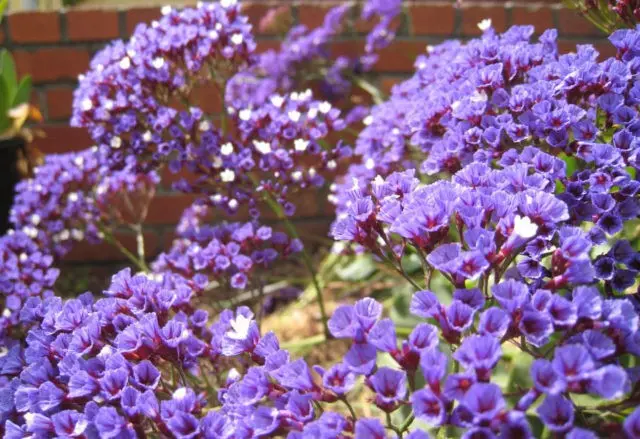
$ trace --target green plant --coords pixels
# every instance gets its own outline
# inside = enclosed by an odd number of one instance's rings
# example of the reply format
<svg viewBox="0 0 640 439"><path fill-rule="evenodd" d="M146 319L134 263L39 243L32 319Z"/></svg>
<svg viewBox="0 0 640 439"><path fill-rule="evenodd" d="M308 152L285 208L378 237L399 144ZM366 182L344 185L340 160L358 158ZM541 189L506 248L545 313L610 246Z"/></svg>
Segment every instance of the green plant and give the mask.
<svg viewBox="0 0 640 439"><path fill-rule="evenodd" d="M14 61L12 55L5 49L0 50L0 137L12 137L19 134L20 130L30 115L33 115L33 110L29 104L29 99L31 94L32 84L31 77L27 75L19 79L17 75Z"/></svg>

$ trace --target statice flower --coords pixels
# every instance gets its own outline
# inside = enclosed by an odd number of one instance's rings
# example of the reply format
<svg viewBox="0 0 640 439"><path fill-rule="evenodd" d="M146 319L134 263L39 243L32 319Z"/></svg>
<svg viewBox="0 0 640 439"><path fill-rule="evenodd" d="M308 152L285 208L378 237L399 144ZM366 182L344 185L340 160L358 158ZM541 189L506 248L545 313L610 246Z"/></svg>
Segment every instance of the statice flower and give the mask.
<svg viewBox="0 0 640 439"><path fill-rule="evenodd" d="M168 8L162 18L150 26L139 24L128 43L117 41L96 54L86 75L82 76L74 97L72 124L88 128L92 137L111 166L121 166L132 154L146 156L154 163L174 152L185 154L203 142L210 142L217 134L207 127L209 118L196 106L181 110L173 98L189 100L191 93L203 83L202 71L214 71L222 77L229 77L238 67L248 63L255 46L246 17L240 14L238 2L225 2L209 3L181 11ZM211 82L221 78L207 77Z"/></svg>
<svg viewBox="0 0 640 439"><path fill-rule="evenodd" d="M220 224L213 226L202 223L208 214L205 206L195 205L186 211L178 227L178 236L168 251L160 254L152 266L154 273L175 273L187 280L198 290L206 290L211 282L234 289L260 288L264 286L260 279L260 272L266 270L279 260L301 251L302 243L297 239L292 239L283 232L275 231L269 226L260 225L254 222Z"/></svg>
<svg viewBox="0 0 640 439"><path fill-rule="evenodd" d="M63 256L71 250L74 242L85 241L96 243L103 239L105 231L109 231L118 225L139 224L144 221L148 206L155 193L159 178L155 172L139 172L131 165L112 173L105 167L95 147L83 151L47 156L43 164L34 170L34 177L22 181L17 185L15 200L10 213L10 220L13 227L35 241L44 251L58 257Z"/></svg>

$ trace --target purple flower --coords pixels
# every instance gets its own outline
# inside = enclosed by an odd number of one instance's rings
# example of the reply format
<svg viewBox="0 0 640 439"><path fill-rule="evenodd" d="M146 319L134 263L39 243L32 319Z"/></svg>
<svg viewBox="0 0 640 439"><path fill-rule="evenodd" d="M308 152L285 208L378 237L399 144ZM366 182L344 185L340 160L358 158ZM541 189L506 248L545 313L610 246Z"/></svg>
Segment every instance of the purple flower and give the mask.
<svg viewBox="0 0 640 439"><path fill-rule="evenodd" d="M475 370L481 380L486 379L488 374L498 362L502 355L502 351L498 340L492 336L488 335L475 335L465 338L458 350L457 349L453 356L464 368Z"/></svg>
<svg viewBox="0 0 640 439"><path fill-rule="evenodd" d="M562 392L566 389L566 384L562 377L558 375L550 362L543 359L536 359L531 366L531 375L535 388L540 392L554 395Z"/></svg>
<svg viewBox="0 0 640 439"><path fill-rule="evenodd" d="M462 402L462 404L472 413L475 424L493 420L505 407L505 402L500 389L497 385L489 383L475 383L466 393Z"/></svg>
<svg viewBox="0 0 640 439"><path fill-rule="evenodd" d="M402 371L385 367L381 367L374 374L367 379L367 383L376 394L375 402L378 407L387 412L393 411L397 406L399 402L403 400L407 393L406 374Z"/></svg>
<svg viewBox="0 0 640 439"><path fill-rule="evenodd" d="M552 432L565 432L572 428L574 420L574 411L573 406L570 401L563 396L559 395L548 395L540 406L538 407L537 412L544 423Z"/></svg>
<svg viewBox="0 0 640 439"><path fill-rule="evenodd" d="M425 388L414 393L411 397L411 401L415 415L419 419L434 427L442 425L445 421L446 417L446 410L444 401L429 389Z"/></svg>
<svg viewBox="0 0 640 439"><path fill-rule="evenodd" d="M355 438L358 439L386 439L386 434L385 429L381 422L377 419L367 419L361 418L356 422L355 427Z"/></svg>

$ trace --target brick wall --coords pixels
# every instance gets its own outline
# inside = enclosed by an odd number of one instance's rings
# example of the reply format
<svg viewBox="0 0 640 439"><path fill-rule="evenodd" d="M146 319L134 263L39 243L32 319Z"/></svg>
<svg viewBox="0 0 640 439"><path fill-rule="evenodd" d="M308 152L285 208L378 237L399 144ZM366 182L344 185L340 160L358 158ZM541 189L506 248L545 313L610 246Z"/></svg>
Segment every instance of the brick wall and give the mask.
<svg viewBox="0 0 640 439"><path fill-rule="evenodd" d="M40 108L45 118L46 139L37 140L37 146L46 153L58 153L81 149L91 145L85 130L68 127L68 120L71 111L72 95L77 76L85 71L93 54L112 39L128 37L138 23L151 21L161 16L158 8L133 8L124 10L75 10L56 12L31 12L10 14L0 27L0 42L13 52L19 73L32 75L35 87L33 100ZM491 18L496 29L501 31L514 24L532 24L539 31L552 27L559 29L562 50L572 50L577 43L592 42L605 54L610 56L611 50L604 37L591 25L573 12L556 6L557 1L530 2L526 0L520 4L502 1L484 2L463 0L464 7L457 9L452 6L454 2L423 0L410 2L406 14L401 18L399 36L392 46L383 51L377 70L379 84L386 90L410 73L416 55L423 52L427 44L434 44L449 38L468 38L480 34L476 24L484 18ZM183 208L190 204L190 197L169 192L166 185L153 204L149 215L150 230L147 237L148 254L156 253L170 242L172 226L177 220ZM325 235L331 208L319 196L305 198L297 219L307 234ZM319 25L326 10L336 3L332 1L320 0L313 2L292 2L292 13L296 22L312 26ZM120 257L106 246L92 247L80 247L69 256L72 261L113 261ZM362 38L367 26L358 29L359 33L341 36L334 49L336 53L350 53L363 44ZM274 2L260 1L245 3L244 10L255 25L271 6L284 4L283 0ZM257 35L260 49L276 47L278 42L274 35ZM220 104L203 89L202 101L212 108L220 108ZM133 237L124 235L122 239L127 246L133 247Z"/></svg>

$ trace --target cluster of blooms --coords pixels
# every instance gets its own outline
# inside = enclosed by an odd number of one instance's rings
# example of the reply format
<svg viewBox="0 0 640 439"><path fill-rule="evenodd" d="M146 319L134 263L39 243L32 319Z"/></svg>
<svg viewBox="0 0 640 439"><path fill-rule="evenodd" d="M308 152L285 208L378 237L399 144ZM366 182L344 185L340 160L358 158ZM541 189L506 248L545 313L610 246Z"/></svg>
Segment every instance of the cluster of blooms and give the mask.
<svg viewBox="0 0 640 439"><path fill-rule="evenodd" d="M6 346L8 338L12 335L11 330L18 325L18 314L27 300L33 296L46 298L53 295L53 286L59 274L59 270L53 267L53 257L41 249L41 247L22 231L12 231L0 238L0 291L0 295L3 311L0 317L0 346Z"/></svg>
<svg viewBox="0 0 640 439"><path fill-rule="evenodd" d="M319 102L314 100L310 91L283 96L273 95L268 103L256 109L242 109L233 113L232 118L237 126L238 138L207 146L203 145L194 155L194 159L185 165L197 178L178 182L175 187L186 192L203 192L208 195L210 203L231 213L235 212L242 206L248 206L253 216L258 216L257 204L267 194L278 202L288 216L294 214L295 206L288 199L291 190L322 186L325 180L323 174L334 171L340 159L350 155L351 149L340 144L332 148L323 147L325 137L344 128L346 123L341 117L340 111L327 102Z"/></svg>
<svg viewBox="0 0 640 439"><path fill-rule="evenodd" d="M128 43L116 41L98 53L91 62L90 71L81 78L74 96L72 124L88 128L91 135L112 167L117 167L131 158L131 153L144 156L154 163L174 152L186 157L193 148L198 149L201 143L213 143L218 136L211 128L206 116L198 107L180 108L182 100L188 102L192 92L198 85L207 81L216 81L229 76L240 66L249 62L255 45L246 16L241 15L236 0L224 0L219 3L204 3L195 8L178 11L168 8L164 10L164 16L150 26L139 25ZM217 76L211 79L209 71L215 72Z"/></svg>
<svg viewBox="0 0 640 439"><path fill-rule="evenodd" d="M123 197L136 206L126 207L128 221L139 221L155 190L160 178L155 172L135 172L134 167L129 166L117 171L109 171L102 166L96 147L79 152L47 155L43 164L35 169L33 178L24 180L18 184L10 218L13 227L35 241L42 250L57 256L62 256L72 248L74 242L86 240L92 243L100 241L103 234L100 227L106 227L113 223L122 223L125 207L120 208L116 207Z"/></svg>
<svg viewBox="0 0 640 439"><path fill-rule="evenodd" d="M270 95L286 93L296 90L306 80L317 83L324 96L331 100L338 99L346 95L351 89L351 80L354 75L370 70L378 58L377 52L388 46L395 36L392 27L392 21L401 14L401 0L366 0L361 11L361 18L367 21L377 17L378 22L366 37L366 44L362 55L353 59L346 56L339 56L335 59L331 59L329 45L341 32L354 4L344 4L336 6L327 12L322 25L314 29L309 29L302 24L292 28L278 50L269 50L259 56L254 65L233 77L226 87L226 102L235 108L258 107L269 101ZM319 69L323 72L319 78L317 73Z"/></svg>
<svg viewBox="0 0 640 439"><path fill-rule="evenodd" d="M456 42L444 44L432 49L430 56L418 58L416 74L408 81L395 87L390 101L374 108L368 124L358 140L355 152L362 156L363 163L352 167L344 184L338 186L333 199L341 213L348 209L349 193L354 186L364 189L376 175L386 176L399 169L417 166L406 157L421 155L426 158L418 168L423 174L453 173L471 163L483 163L496 167L520 166L524 177L525 167L550 177L553 184L548 190L554 190L559 183L563 186L559 195L569 206L573 221L590 221L599 225L591 234L599 237L619 231L624 221L637 215L638 205L635 196L639 186L626 167L637 167L637 143L634 139L640 127L637 115L638 96L637 75L640 59L637 47L638 31L624 30L611 35L611 41L619 50L619 57L597 62L597 52L590 46L579 46L577 53L558 56L554 31L546 31L537 44L527 43L534 30L530 27L515 27L498 36L489 27L482 37L462 45ZM567 171L562 157L575 163L575 170Z"/></svg>
<svg viewBox="0 0 640 439"><path fill-rule="evenodd" d="M640 29L619 31L610 36L618 57L597 63L594 48L580 45L576 54L558 56L554 30L543 33L538 44L529 43L533 28L515 27L500 36L488 27L480 39L442 44L418 59L415 77L395 87L390 101L374 108L356 145L363 162L350 168L349 180L337 190L338 216L331 235L387 261L415 287L409 310L422 320L403 341L380 303L369 297L337 308L327 325L331 336L352 341L340 362L324 368L290 356L273 333L262 334L250 308L222 311L213 325L199 298L213 282L238 289L261 284L256 268L269 268L275 259L300 251L302 243L254 222L213 226L204 223L210 205L235 211L245 204L257 216L256 196L263 194L290 216L295 209L286 197L292 188L322 185L321 171L331 171L351 149L324 145L327 135L350 124L331 103L314 100L310 92L289 92L288 72L265 69L274 89L249 88L261 104L227 96L234 137L215 127L199 108L179 109L173 97L187 98L198 84L211 79L209 69L227 78L241 65L251 65L254 42L234 0L177 12L169 9L157 24L139 27L129 43L117 42L98 54L76 93L74 123L88 127L99 145L98 150L50 158L31 181L23 182L12 216L16 231L0 239L0 290L5 311L0 319L0 432L6 437L104 437L249 438L254 437L386 439L388 432L411 439L427 439L425 428L447 428L463 437L534 438L536 415L550 433L567 438L640 437L639 383L634 359L640 355L640 316L627 294L640 274L640 253L619 234L640 215L639 190ZM132 221L138 221L158 179L150 170L163 160L175 171L185 167L197 175L195 181L180 181L179 189L208 195L184 212L173 247L159 257L150 273L119 272L99 299L88 293L66 301L51 292L58 273L51 257L66 252L70 239L100 238L100 223L117 193L140 194L142 203L130 198ZM323 55L322 46L335 35L348 7L337 7L318 30L294 29L279 54L271 53L257 63L282 62L294 67ZM361 13L383 17L367 41L367 57L389 41L387 28L400 11L399 1L369 0ZM517 346L531 363L528 379L506 392L497 379L507 345ZM376 418L359 418L351 403L368 387ZM403 268L408 254L423 262L424 287ZM451 302L444 304L431 289L435 277L450 282ZM444 176L435 183L421 184L419 174ZM607 405L581 404L596 399L611 400Z"/></svg>
<svg viewBox="0 0 640 439"><path fill-rule="evenodd" d="M153 271L159 273L173 272L192 282L195 289L204 290L211 281L236 289L244 289L250 281L255 288L261 288L259 275L255 274L257 268L265 269L272 265L277 259L298 252L302 249L302 243L296 239L291 239L284 232L274 232L271 227L259 225L251 222L245 223L232 223L213 226L200 224L206 213L206 207L195 205L186 210L178 227L178 236L170 250L160 255L152 267Z"/></svg>
<svg viewBox="0 0 640 439"><path fill-rule="evenodd" d="M602 30L608 33L612 32L616 29L626 27L634 27L640 20L640 1L636 0L609 0L606 2L601 2L593 0L571 0L565 3L571 7L576 9L585 17Z"/></svg>
<svg viewBox="0 0 640 439"><path fill-rule="evenodd" d="M116 42L97 54L75 93L73 124L88 128L95 141L100 145L101 159L114 170L124 166L135 166L152 169L161 162L168 162L171 172L185 168L197 176L195 181L184 179L174 185L179 190L189 192L205 192L211 204L233 213L245 205L257 216L256 203L266 195L275 199L289 216L296 208L287 199L290 189L323 185L322 171L334 171L340 158L349 154L350 150L339 145L333 148L323 147L323 139L332 133L343 130L346 125L338 110L328 102L314 100L310 92L280 94L270 93L267 101L257 108L227 102L226 106L239 136L224 134L226 122L218 128L199 107L180 108L176 95L187 103L199 84L210 82L224 83L230 73L251 62L251 54L255 46L247 22L234 0L219 3L200 5L197 9L169 10L161 20L150 27L140 26L128 43ZM266 179L256 181L256 172L264 174Z"/></svg>

